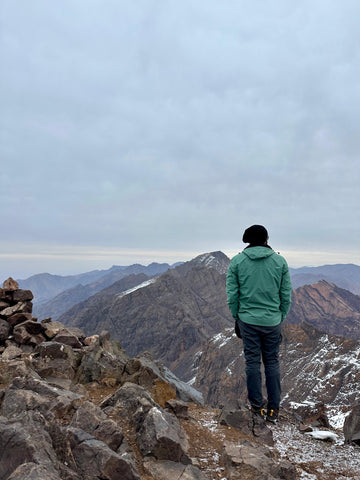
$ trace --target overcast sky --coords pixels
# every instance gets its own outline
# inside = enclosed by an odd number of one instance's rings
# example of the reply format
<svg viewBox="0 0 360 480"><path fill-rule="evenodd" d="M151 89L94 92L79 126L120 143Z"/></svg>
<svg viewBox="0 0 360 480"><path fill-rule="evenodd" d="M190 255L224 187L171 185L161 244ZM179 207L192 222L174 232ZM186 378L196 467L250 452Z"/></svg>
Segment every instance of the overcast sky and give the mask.
<svg viewBox="0 0 360 480"><path fill-rule="evenodd" d="M0 280L10 275L19 278L42 272L66 274L139 262L187 260L202 252L220 250L231 256L244 247L241 241L243 230L254 222L265 225L269 231L271 245L285 256L291 266L314 265L329 263L360 263L359 169L360 135L360 4L358 0L245 1L241 0L172 1L160 0L1 0L1 59Z"/></svg>

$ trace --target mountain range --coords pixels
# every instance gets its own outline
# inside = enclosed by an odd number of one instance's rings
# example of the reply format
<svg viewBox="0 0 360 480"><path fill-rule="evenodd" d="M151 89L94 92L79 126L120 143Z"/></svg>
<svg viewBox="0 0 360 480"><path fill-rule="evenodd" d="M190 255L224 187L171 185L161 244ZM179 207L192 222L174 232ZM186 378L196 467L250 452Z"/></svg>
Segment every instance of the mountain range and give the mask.
<svg viewBox="0 0 360 480"><path fill-rule="evenodd" d="M209 403L218 405L236 397L242 398L246 390L241 345L233 333L233 320L226 305L225 284L229 258L221 252L210 252L170 269L168 265L156 266L157 271L141 270L141 266L133 266L133 270L120 267L99 277L97 272L89 272L90 283L83 285L85 300L79 287L74 286L37 308L50 308L43 316L51 316L50 312L55 312L61 322L69 326L82 328L88 336L107 329L114 339L119 340L129 355L134 356L147 350L182 379L191 383L202 392ZM333 405L347 405L353 401L359 379L360 297L354 293L359 283L359 267L355 265L332 265L322 267L290 269L294 286L292 306L286 322L281 350L284 396L285 402L324 401ZM341 287L346 282L351 286L352 292ZM318 280L310 285L305 283L309 280ZM64 312L65 307L72 304L71 308Z"/></svg>
<svg viewBox="0 0 360 480"><path fill-rule="evenodd" d="M171 266L166 263L152 263L147 266L136 264L128 266L114 266L107 270L97 270L82 274L63 277L46 273L35 275L25 280L18 281L20 287L24 289L28 289L34 292L35 298L33 314L41 318L50 317L55 320L63 313L68 310L74 305L85 300L98 292L120 280L130 275L143 273L150 277L158 275L163 273L177 264Z"/></svg>

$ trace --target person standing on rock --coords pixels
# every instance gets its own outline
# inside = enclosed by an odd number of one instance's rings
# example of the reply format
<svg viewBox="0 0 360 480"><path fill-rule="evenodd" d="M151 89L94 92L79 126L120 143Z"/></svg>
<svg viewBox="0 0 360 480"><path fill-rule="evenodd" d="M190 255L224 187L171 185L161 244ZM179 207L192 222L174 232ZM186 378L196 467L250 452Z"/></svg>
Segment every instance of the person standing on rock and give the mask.
<svg viewBox="0 0 360 480"><path fill-rule="evenodd" d="M249 244L244 250L232 259L228 268L226 286L228 306L235 321L235 330L237 335L242 338L245 358L248 397L253 413L260 416L273 423L277 422L279 411L281 390L279 360L279 348L281 341L282 322L286 317L290 309L292 289L288 266L286 260L268 245L268 231L261 225L254 225L245 230L242 241ZM265 415L265 402L262 394L261 361L263 361L265 372L267 396L267 407Z"/></svg>

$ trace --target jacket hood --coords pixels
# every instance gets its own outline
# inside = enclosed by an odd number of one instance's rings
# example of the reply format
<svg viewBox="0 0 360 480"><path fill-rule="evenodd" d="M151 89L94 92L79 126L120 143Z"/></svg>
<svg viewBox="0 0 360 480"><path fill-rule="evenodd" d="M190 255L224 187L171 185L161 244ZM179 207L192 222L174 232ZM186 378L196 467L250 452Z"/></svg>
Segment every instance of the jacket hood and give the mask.
<svg viewBox="0 0 360 480"><path fill-rule="evenodd" d="M257 260L265 258L275 254L275 251L268 247L258 246L254 247L246 248L243 252L246 256L252 260Z"/></svg>

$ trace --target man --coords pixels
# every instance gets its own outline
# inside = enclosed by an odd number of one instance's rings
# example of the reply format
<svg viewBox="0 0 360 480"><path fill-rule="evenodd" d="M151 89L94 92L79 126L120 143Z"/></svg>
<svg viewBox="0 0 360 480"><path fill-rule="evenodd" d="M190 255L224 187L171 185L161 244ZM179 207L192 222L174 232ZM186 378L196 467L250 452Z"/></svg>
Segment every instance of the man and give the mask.
<svg viewBox="0 0 360 480"><path fill-rule="evenodd" d="M228 271L226 284L228 305L235 322L235 329L238 336L243 339L243 344L246 366L246 370L248 397L253 413L262 417L271 422L276 423L278 418L281 392L279 360L278 355L281 338L282 323L290 309L292 287L288 267L285 259L274 251L268 244L268 233L264 226L254 225L245 230L242 241L249 244L245 249L231 260ZM263 360L266 380L267 400L267 411L265 416L265 403L262 394L261 367L261 359Z"/></svg>

